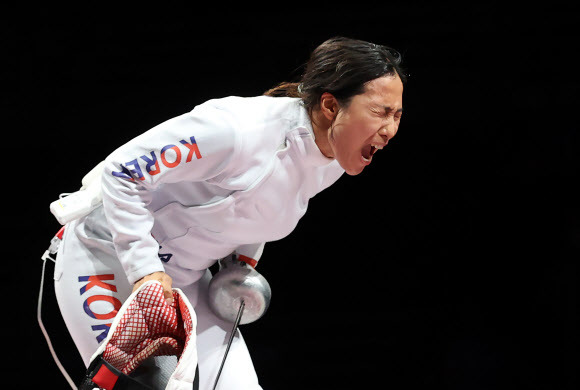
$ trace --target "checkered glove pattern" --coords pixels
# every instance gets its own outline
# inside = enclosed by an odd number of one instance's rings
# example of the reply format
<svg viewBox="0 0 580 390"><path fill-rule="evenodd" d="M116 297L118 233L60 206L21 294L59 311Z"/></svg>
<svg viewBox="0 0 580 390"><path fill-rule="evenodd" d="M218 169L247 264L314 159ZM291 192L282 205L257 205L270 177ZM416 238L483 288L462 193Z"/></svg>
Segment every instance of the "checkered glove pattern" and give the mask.
<svg viewBox="0 0 580 390"><path fill-rule="evenodd" d="M120 319L103 353L103 359L123 373L128 375L145 360L151 356L174 355L179 358L186 347L191 335L195 335L192 318L189 311L182 300L180 294L173 292L173 304L168 304L164 297L163 288L158 282L147 285L137 294Z"/></svg>

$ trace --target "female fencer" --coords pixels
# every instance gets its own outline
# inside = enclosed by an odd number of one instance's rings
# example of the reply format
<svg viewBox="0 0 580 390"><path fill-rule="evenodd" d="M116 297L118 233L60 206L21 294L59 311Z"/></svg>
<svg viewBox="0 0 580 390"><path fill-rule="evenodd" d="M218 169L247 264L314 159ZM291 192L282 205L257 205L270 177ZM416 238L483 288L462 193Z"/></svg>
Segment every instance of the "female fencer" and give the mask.
<svg viewBox="0 0 580 390"><path fill-rule="evenodd" d="M392 48L354 39L336 37L323 42L311 54L301 78L297 83L282 83L256 97L228 97L210 100L181 115L161 123L113 151L99 167L97 183L100 202L87 214L66 224L55 267L55 288L59 306L68 329L86 365L106 335L116 311L133 291L149 280L159 280L169 301L173 287L180 288L189 299L197 317L197 342L200 389L210 389L224 353L224 340L232 324L217 317L209 307L206 293L212 276L208 268L221 259L236 253L254 268L267 242L281 239L291 233L307 209L309 199L336 182L343 173L358 175L397 133L403 109L402 97L405 78L399 53ZM253 390L261 388L242 335L236 332L218 387L222 389Z"/></svg>

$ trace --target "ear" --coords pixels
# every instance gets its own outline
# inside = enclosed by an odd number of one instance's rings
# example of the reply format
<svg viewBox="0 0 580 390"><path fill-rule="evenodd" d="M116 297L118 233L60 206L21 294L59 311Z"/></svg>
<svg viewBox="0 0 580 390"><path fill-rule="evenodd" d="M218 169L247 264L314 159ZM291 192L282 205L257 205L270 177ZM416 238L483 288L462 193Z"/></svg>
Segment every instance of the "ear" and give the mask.
<svg viewBox="0 0 580 390"><path fill-rule="evenodd" d="M331 121L335 118L338 113L339 105L338 107L338 102L334 96L330 93L326 92L321 95L320 102L320 110L321 112L327 120Z"/></svg>

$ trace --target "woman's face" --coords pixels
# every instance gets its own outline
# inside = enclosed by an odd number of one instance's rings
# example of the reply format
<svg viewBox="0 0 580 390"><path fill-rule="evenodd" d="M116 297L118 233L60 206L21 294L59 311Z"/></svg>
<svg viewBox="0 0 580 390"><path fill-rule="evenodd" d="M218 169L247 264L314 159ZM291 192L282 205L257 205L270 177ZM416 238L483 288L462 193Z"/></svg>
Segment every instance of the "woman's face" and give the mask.
<svg viewBox="0 0 580 390"><path fill-rule="evenodd" d="M346 173L350 175L357 175L371 162L375 152L383 148L397 133L402 113L402 103L403 85L399 76L385 76L369 81L366 85L366 89L364 93L353 97L348 107L340 107L328 132L328 139L332 153Z"/></svg>

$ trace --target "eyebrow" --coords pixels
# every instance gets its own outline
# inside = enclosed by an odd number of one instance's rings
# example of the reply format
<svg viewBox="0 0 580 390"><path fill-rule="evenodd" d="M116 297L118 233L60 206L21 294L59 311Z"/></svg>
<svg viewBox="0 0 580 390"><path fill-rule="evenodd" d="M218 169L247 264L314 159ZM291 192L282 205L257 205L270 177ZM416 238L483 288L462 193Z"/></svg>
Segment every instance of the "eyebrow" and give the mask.
<svg viewBox="0 0 580 390"><path fill-rule="evenodd" d="M392 107L388 106L382 106L384 109L386 113L392 112L395 110ZM403 108L400 108L395 111L397 112L403 113L401 112L403 112Z"/></svg>

